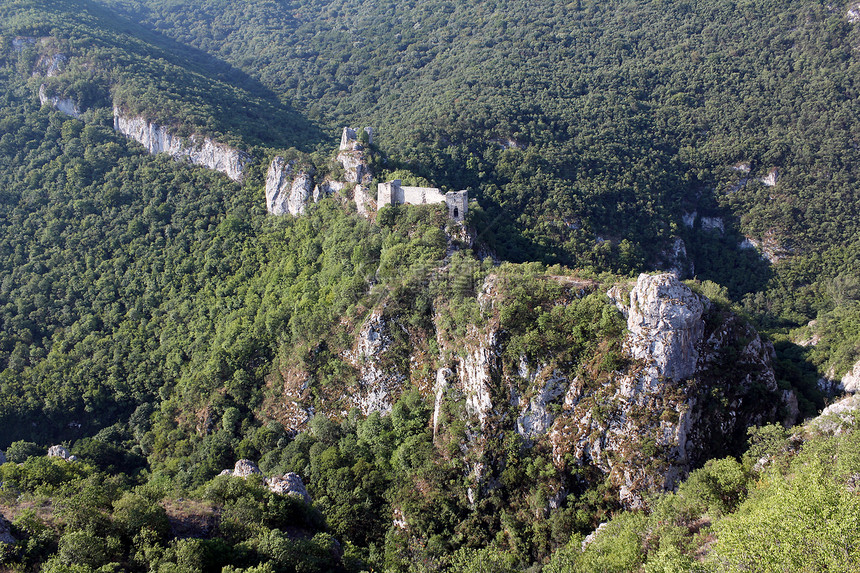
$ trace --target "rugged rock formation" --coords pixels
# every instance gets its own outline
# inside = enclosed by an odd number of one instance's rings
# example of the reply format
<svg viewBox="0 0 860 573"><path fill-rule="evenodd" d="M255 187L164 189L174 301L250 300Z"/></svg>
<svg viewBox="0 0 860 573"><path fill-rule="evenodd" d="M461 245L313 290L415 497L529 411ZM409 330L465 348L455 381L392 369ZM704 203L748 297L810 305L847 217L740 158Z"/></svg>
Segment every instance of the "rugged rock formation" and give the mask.
<svg viewBox="0 0 860 573"><path fill-rule="evenodd" d="M69 58L63 53L54 53L42 55L37 62L33 72L33 77L38 76L55 77L59 75Z"/></svg>
<svg viewBox="0 0 860 573"><path fill-rule="evenodd" d="M354 198L358 212L366 217L375 209L375 205L368 191L368 187L372 179L372 175L367 160L364 147L357 137L357 130L345 126L343 132L339 152L336 158L344 170L344 182L349 183L355 183ZM372 128L364 128L369 137L369 142L372 142Z"/></svg>
<svg viewBox="0 0 860 573"><path fill-rule="evenodd" d="M842 389L846 392L855 393L860 392L860 360L854 364L851 370L845 374L841 380Z"/></svg>
<svg viewBox="0 0 860 573"><path fill-rule="evenodd" d="M294 215L300 215L304 213L306 204L313 195L315 202L319 197L318 193L314 193L313 173L294 169L295 165L294 161L289 162L279 156L274 158L267 173L265 193L268 212L275 215L289 214Z"/></svg>
<svg viewBox="0 0 860 573"><path fill-rule="evenodd" d="M476 503L484 491L496 485L505 462L486 446L490 438L514 431L524 438L524 445L550 449L560 475L606 475L627 506L641 506L647 492L670 488L692 468L710 457L737 452L731 448L745 443L747 426L791 418L797 412L792 394L779 391L771 364L771 349L747 323L691 291L673 275L640 276L635 284L620 284L609 292L616 305L605 310L626 315L627 332L610 346L623 352L613 372L596 362L582 368L553 362L553 357L531 358L521 355L514 362L507 350L511 334L501 327L501 313L509 304L507 279L491 274L477 290L477 303L483 318L453 334L442 306L435 308L428 332L409 325L382 305L371 311L359 328L354 346L342 356L356 370L343 389L314 389L314 396L294 393L288 399L299 408L318 407L318 414L341 418L352 406L367 412L387 413L406 388L418 389L432 406L432 424L435 440L451 440L445 420L457 418L465 421L465 439L459 444L470 503ZM559 284L563 298L546 304L562 306L593 291L595 284L566 277L545 277ZM547 507L559 507L569 487L560 476ZM435 338L434 353L428 352L427 337ZM312 379L311 372L294 379Z"/></svg>
<svg viewBox="0 0 860 573"><path fill-rule="evenodd" d="M187 160L196 165L222 172L235 181L241 181L246 167L250 162L251 158L248 154L205 137L194 135L186 139L171 134L168 128L158 125L143 118L125 115L120 109L114 107L114 127L116 131L142 144L149 153L166 153L179 160Z"/></svg>
<svg viewBox="0 0 860 573"><path fill-rule="evenodd" d="M628 304L618 286L611 289L609 295L626 317L629 331L625 347L630 356L647 364L653 379L668 378L679 380L690 377L696 370L698 359L697 347L701 341L704 325L702 318L704 307L702 299L670 274L654 276L641 274L635 288L630 292Z"/></svg>
<svg viewBox="0 0 860 573"><path fill-rule="evenodd" d="M603 470L618 487L622 501L631 508L644 505L643 492L671 488L687 471L710 455L725 454L725 443L742 443L746 427L797 415L794 394L779 392L770 360L772 351L748 325L735 316L715 308L671 275L641 275L627 297L622 286L613 287L608 294L627 317L628 332L623 349L632 363L601 388L568 390L563 411L552 430L554 462L563 467L565 455Z"/></svg>
<svg viewBox="0 0 860 573"><path fill-rule="evenodd" d="M80 118L81 112L73 100L69 98L61 98L57 96L48 96L46 85L42 84L39 90L39 97L41 105L49 105L61 112L75 118Z"/></svg>
<svg viewBox="0 0 860 573"><path fill-rule="evenodd" d="M251 475L258 474L263 474L255 463L246 459L241 459L236 462L233 470L227 469L223 470L218 476L228 476L246 478Z"/></svg>
<svg viewBox="0 0 860 573"><path fill-rule="evenodd" d="M759 180L766 186L771 187L775 186L778 180L779 176L779 171L777 167L771 168L766 176Z"/></svg>
<svg viewBox="0 0 860 573"><path fill-rule="evenodd" d="M290 472L281 476L274 476L266 478L265 482L270 491L282 495L288 495L300 498L306 503L310 505L312 500L306 489L304 484L301 478L298 474Z"/></svg>
<svg viewBox="0 0 860 573"><path fill-rule="evenodd" d="M520 377L528 381L533 389L538 381L544 381L543 386L537 385L540 389L521 409L516 422L518 434L531 440L548 432L554 420L554 415L549 411L548 406L565 394L570 382L561 373L543 365L532 371L524 357L521 357L519 373Z"/></svg>
<svg viewBox="0 0 860 573"><path fill-rule="evenodd" d="M348 358L360 370L359 387L351 396L352 404L366 415L372 412L389 413L406 377L391 359L389 352L394 344L391 327L398 328L385 318L382 311L378 310L373 312L365 321L360 331L354 352Z"/></svg>
<svg viewBox="0 0 860 573"><path fill-rule="evenodd" d="M658 264L659 268L671 273L680 278L685 278L693 276L694 272L694 267L692 262L688 257L685 242L679 237L675 237L671 245L660 253Z"/></svg>
<svg viewBox="0 0 860 573"><path fill-rule="evenodd" d="M63 446L59 445L54 445L49 448L47 454L48 457L59 457L70 462L77 461L77 457L71 454L68 449Z"/></svg>
<svg viewBox="0 0 860 573"><path fill-rule="evenodd" d="M477 418L482 428L486 426L487 418L493 409L493 403L491 393L491 388L494 375L498 375L500 369L499 360L499 344L498 333L495 328L491 328L486 332L482 333L473 328L469 334L468 339L474 341L466 351L465 356L460 358L456 370L466 398L466 410L468 414Z"/></svg>
<svg viewBox="0 0 860 573"><path fill-rule="evenodd" d="M264 478L264 483L271 492L283 495L290 495L298 497L310 505L312 501L301 478L298 474L290 472L281 476L275 476ZM250 476L257 475L263 475L256 463L246 459L239 459L232 470L226 469L221 472L218 476L228 476L246 479Z"/></svg>

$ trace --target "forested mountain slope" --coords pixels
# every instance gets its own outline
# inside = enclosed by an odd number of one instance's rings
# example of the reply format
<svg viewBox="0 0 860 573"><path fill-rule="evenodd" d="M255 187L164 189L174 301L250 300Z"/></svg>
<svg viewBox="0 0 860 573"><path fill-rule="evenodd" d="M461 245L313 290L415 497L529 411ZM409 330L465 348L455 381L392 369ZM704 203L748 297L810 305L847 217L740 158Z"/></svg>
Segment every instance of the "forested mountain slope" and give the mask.
<svg viewBox="0 0 860 573"><path fill-rule="evenodd" d="M637 2L511 3L434 1L418 3L336 2L160 2L123 2L122 6L164 34L214 55L252 75L291 105L331 128L352 122L378 126L380 145L452 187L476 186L495 214L504 212L531 248L504 237L499 248L504 257L556 257L564 261L636 266L655 254L651 246L683 231L681 214L697 210L700 215L727 215L733 241L739 231L758 240L770 238L788 252L807 253L824 244L853 242L856 233L856 154L858 26L847 19L847 5L812 2ZM732 191L740 177L733 166L749 164L748 184ZM780 174L775 189L759 183L774 167ZM613 256L608 256L609 245L595 246L595 234L613 240ZM698 260L702 272L718 272L710 260ZM624 238L638 247L629 252L618 245Z"/></svg>
<svg viewBox="0 0 860 573"><path fill-rule="evenodd" d="M709 462L673 495L659 496L713 456L743 454L746 428L813 415L860 371L860 243L857 239L858 27L852 6L809 2L415 2L2 0L0 12L0 446L10 461L0 468L0 563L28 570L236 571L419 570L621 570L723 569L757 560L737 548L736 526L809 474L831 495L823 506L853 524L853 419L843 419L844 439L819 430L754 430L751 454ZM292 217L266 214L265 173L273 156L322 182L341 178L346 167L333 160L341 127L374 125L374 143L364 142L372 183L395 178L470 193L469 218L461 227L436 206L398 206L357 214L350 184ZM150 155L117 132L120 117L192 147L204 137L250 154L238 181L163 154ZM219 473L243 459L255 461L268 480L302 476L314 505L280 495L253 471L247 481ZM615 545L605 537L583 552L581 537L612 517ZM65 443L78 461L43 457L54 443ZM834 450L831 478L813 457ZM849 528L827 539L855 543ZM747 497L757 479L767 491Z"/></svg>

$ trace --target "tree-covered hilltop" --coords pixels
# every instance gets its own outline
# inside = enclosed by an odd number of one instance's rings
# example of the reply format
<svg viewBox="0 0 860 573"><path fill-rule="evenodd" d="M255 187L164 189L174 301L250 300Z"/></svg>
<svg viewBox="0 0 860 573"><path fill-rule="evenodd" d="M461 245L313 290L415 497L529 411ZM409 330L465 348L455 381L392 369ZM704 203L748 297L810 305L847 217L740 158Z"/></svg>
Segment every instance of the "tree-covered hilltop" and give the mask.
<svg viewBox="0 0 860 573"><path fill-rule="evenodd" d="M854 242L857 233L856 146L853 142L860 111L856 84L858 25L847 18L847 3L793 2L522 2L446 1L381 3L352 0L333 2L299 1L284 5L263 0L243 3L138 1L112 3L167 36L218 57L253 76L288 103L331 129L352 122L379 126L378 142L398 157L451 188L476 187L488 209L517 232L497 233L499 254L512 259L543 258L628 268L648 262L671 236L683 232L683 212L726 216L726 246L732 250L740 232L758 240L771 238L788 253L807 254L825 244ZM702 253L698 268L743 291L761 285L743 281ZM758 182L774 168L779 171L775 187ZM595 245L596 234L610 241Z"/></svg>

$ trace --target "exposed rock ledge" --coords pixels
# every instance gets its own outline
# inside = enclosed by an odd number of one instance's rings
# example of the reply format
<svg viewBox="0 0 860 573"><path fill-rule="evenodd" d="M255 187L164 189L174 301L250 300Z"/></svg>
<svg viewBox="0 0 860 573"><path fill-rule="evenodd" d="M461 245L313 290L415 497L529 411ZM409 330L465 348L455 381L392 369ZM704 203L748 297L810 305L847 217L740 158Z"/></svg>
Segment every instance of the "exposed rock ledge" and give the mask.
<svg viewBox="0 0 860 573"><path fill-rule="evenodd" d="M74 118L79 119L81 115L81 112L73 100L69 98L61 98L57 96L48 96L46 85L42 84L39 90L39 97L41 105L49 105L61 112Z"/></svg>
<svg viewBox="0 0 860 573"><path fill-rule="evenodd" d="M298 497L310 505L312 500L306 489L300 475L290 472L281 476L275 476L264 478L264 482L268 489L274 493ZM245 479L252 475L262 475L261 471L255 463L246 459L241 459L236 462L233 470L225 469L218 476L228 476L237 477Z"/></svg>
<svg viewBox="0 0 860 573"><path fill-rule="evenodd" d="M151 153L166 153L177 159L185 159L196 165L222 172L235 181L241 181L246 167L251 159L247 153L198 135L193 135L188 138L177 137L169 132L167 128L148 121L141 117L124 116L120 108L114 107L114 127L116 131L139 142Z"/></svg>

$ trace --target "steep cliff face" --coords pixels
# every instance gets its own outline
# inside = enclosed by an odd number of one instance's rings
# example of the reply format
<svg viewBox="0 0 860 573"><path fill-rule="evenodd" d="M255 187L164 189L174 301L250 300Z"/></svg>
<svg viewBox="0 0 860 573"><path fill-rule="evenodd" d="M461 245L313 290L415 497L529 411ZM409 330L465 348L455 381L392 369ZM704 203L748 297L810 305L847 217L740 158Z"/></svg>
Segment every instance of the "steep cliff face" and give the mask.
<svg viewBox="0 0 860 573"><path fill-rule="evenodd" d="M274 158L268 170L266 182L266 199L268 212L275 215L301 215L310 201L317 202L326 197L335 195L346 201L350 190L358 212L366 217L375 210L375 203L368 191L372 175L368 164L365 147L357 138L357 130L347 127L343 131L342 138L336 160L343 169L343 175L336 178L331 176L317 177L313 169L295 169L295 162L286 160L279 156ZM368 141L372 141L372 129L364 128L368 136Z"/></svg>
<svg viewBox="0 0 860 573"><path fill-rule="evenodd" d="M39 97L41 105L48 105L53 107L59 111L74 118L80 118L81 112L75 102L69 98L61 98L57 96L49 96L47 93L47 89L45 84L41 84L39 91Z"/></svg>
<svg viewBox="0 0 860 573"><path fill-rule="evenodd" d="M160 126L141 117L128 116L115 106L114 111L114 130L142 144L152 154L165 153L179 160L187 160L194 164L224 173L235 181L241 181L245 170L251 159L248 154L223 144L218 143L207 137L193 135L186 139L173 135L166 127Z"/></svg>
<svg viewBox="0 0 860 573"><path fill-rule="evenodd" d="M389 413L396 398L401 393L403 384L408 378L391 358L395 342L391 329L400 327L391 320L385 317L381 309L373 311L361 327L354 352L347 356L360 373L357 388L351 394L352 405L356 407L365 415L372 412Z"/></svg>
<svg viewBox="0 0 860 573"><path fill-rule="evenodd" d="M316 202L319 197L319 193L314 193L313 173L308 171L295 169L295 162L289 162L279 156L274 158L267 173L265 192L267 209L269 213L276 215L288 214L293 215L302 215L305 211L305 206L312 196Z"/></svg>
<svg viewBox="0 0 860 573"><path fill-rule="evenodd" d="M771 363L772 350L751 327L734 315L718 310L671 275L641 276L626 298L623 285L612 288L608 294L627 317L628 330L623 348L630 366L613 374L606 384L589 390L569 389L562 414L553 429L552 441L555 463L562 468L571 457L580 464L597 466L618 487L621 501L632 508L644 505L643 492L670 488L694 466L711 456L730 453L726 445L742 443L746 427L797 416L794 394L779 391Z"/></svg>
<svg viewBox="0 0 860 573"><path fill-rule="evenodd" d="M555 299L540 301L545 317L561 315L573 301L582 301L585 320L616 323L617 340L580 341L584 355L562 357L535 344L532 351L512 354L511 347L541 333L534 325L518 326L532 333L524 337L511 329L511 306L519 295L505 278L491 273L477 289L476 302L481 320L452 330L448 302L440 298L429 320L430 329L412 327L386 306L372 310L359 328L354 345L343 357L356 373L338 393L327 389L290 397L291 404L340 418L352 406L364 413L388 413L401 394L412 387L425 396L433 416L428 422L439 439L459 439L465 476L473 484L469 492L470 504L497 485L505 465L500 453L486 446L493 438L514 432L522 437L524 446L550 452L558 475L551 506L562 504L567 481L572 488L581 470L607 476L622 502L630 507L642 506L646 493L670 488L691 469L713 455L724 455L745 442L746 427L791 417L791 396L778 389L771 362L771 348L741 319L714 305L669 274L655 276L641 275L635 284L618 284L605 299L592 282L563 277L545 277L541 280L554 284ZM454 438L447 428L453 419L465 424L465 438ZM578 337L578 324L566 324L564 337Z"/></svg>

